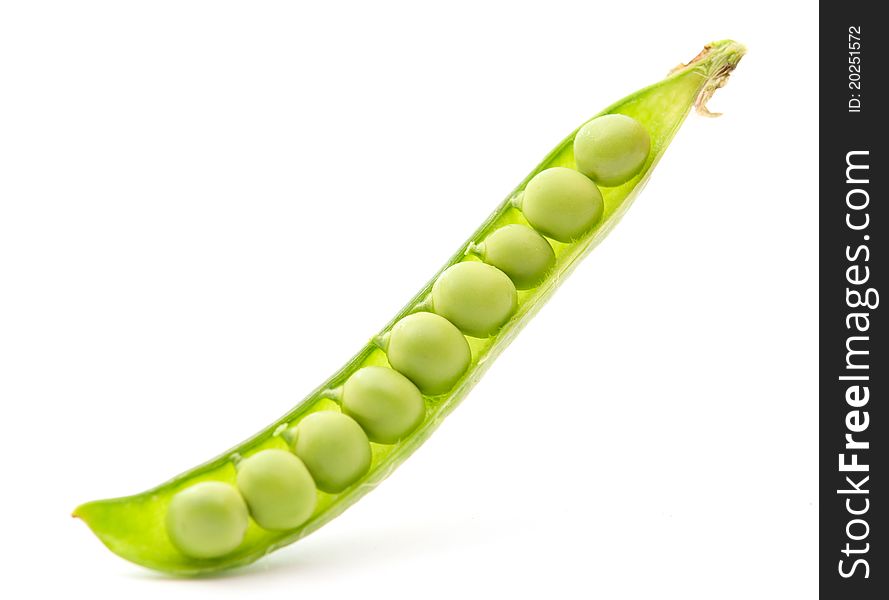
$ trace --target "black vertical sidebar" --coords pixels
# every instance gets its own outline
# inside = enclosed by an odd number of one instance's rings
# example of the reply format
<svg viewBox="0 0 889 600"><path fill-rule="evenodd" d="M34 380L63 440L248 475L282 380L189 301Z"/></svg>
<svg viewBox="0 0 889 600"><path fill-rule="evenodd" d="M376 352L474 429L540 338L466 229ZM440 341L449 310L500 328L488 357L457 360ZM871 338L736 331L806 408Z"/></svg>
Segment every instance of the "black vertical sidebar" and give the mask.
<svg viewBox="0 0 889 600"><path fill-rule="evenodd" d="M886 90L887 25L880 17L882 3L832 0L820 3L819 147L820 211L819 289L820 517L820 592L825 599L889 599L889 532L887 483L889 472L886 449L889 444L889 363L886 352L889 318L882 303L889 302L889 262L885 253L889 234L885 116L889 106Z"/></svg>

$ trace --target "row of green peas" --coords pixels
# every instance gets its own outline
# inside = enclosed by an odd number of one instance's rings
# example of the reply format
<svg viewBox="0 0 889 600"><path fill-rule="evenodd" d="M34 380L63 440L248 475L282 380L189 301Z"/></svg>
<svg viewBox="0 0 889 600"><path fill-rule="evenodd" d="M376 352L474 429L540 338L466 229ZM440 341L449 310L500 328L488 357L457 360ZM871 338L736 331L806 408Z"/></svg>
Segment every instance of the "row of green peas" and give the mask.
<svg viewBox="0 0 889 600"><path fill-rule="evenodd" d="M235 486L219 481L201 481L177 493L169 505L166 522L169 539L183 553L194 558L214 558L233 552L243 540L251 517L260 528L273 531L295 529L310 519L316 508L317 490L332 494L342 492L360 480L370 469L372 460L371 442L390 445L406 438L422 423L426 415L425 397L449 393L471 365L471 350L466 337L486 338L497 333L517 310L517 290L529 290L541 284L552 270L556 257L548 238L568 244L590 231L601 220L605 205L598 186L611 187L625 183L640 171L650 152L650 135L638 121L618 113L592 119L578 131L573 144L577 170L558 166L541 171L529 181L515 203L528 224L506 224L467 248L468 259L450 266L434 281L429 302L421 312L414 312L397 321L380 342L390 366L364 366L351 375L341 387L327 393L342 409L313 412L280 432L289 449L265 449L237 461Z"/></svg>

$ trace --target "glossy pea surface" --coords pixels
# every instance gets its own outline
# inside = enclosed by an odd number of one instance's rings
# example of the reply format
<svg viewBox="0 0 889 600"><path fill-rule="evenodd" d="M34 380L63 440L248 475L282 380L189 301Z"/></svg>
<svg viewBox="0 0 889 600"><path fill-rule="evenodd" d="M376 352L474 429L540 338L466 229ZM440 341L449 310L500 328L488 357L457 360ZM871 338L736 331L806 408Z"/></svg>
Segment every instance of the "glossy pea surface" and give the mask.
<svg viewBox="0 0 889 600"><path fill-rule="evenodd" d="M246 504L237 490L229 484L213 481L203 481L195 484L178 492L173 496L168 509L166 521L167 532L172 542L182 553L194 558L213 558L225 555L236 549L242 541L248 525L248 512Z"/></svg>
<svg viewBox="0 0 889 600"><path fill-rule="evenodd" d="M449 391L468 368L471 360L471 353L469 345L462 333L447 319L431 312L419 312L405 316L394 325L391 330L386 351L391 366L412 381L423 394L436 395Z"/></svg>
<svg viewBox="0 0 889 600"><path fill-rule="evenodd" d="M549 242L532 228L519 224L508 224L496 230L488 236L480 246L478 255L487 263L503 271L512 281L517 289L524 290L536 287L553 267L555 263L555 254Z"/></svg>
<svg viewBox="0 0 889 600"><path fill-rule="evenodd" d="M604 186L611 187L625 183L640 171L650 151L650 137L644 126L637 120L622 114L610 114L594 118L579 129L574 141L574 153L578 170L591 179Z"/></svg>
<svg viewBox="0 0 889 600"><path fill-rule="evenodd" d="M291 436L293 451L305 464L319 489L329 493L338 493L353 484L368 471L371 461L371 450L367 436L358 423L347 415L333 411L322 411L307 415L294 429Z"/></svg>
<svg viewBox="0 0 889 600"><path fill-rule="evenodd" d="M516 288L508 276L498 268L480 261L465 261L453 265L444 271L436 280L432 289L433 306L436 313L446 318L467 335L482 338L496 333L515 311L517 304Z"/></svg>
<svg viewBox="0 0 889 600"><path fill-rule="evenodd" d="M341 401L344 413L352 417L364 430L371 441L384 444L394 444L411 433L423 420L426 410L425 403L419 390L408 378L393 369L379 366L370 366L359 369L344 384Z"/></svg>
<svg viewBox="0 0 889 600"><path fill-rule="evenodd" d="M574 170L562 167L553 167L542 171L533 177L526 186L521 203L521 210L532 227L547 236L562 242L569 242L579 237L591 228L601 219L604 209L603 198L598 188L588 177Z"/></svg>
<svg viewBox="0 0 889 600"><path fill-rule="evenodd" d="M280 449L268 449L242 460L238 466L237 485L247 504L250 514L260 527L270 530L284 530L294 528L305 522L312 514L315 508L317 495L314 481L303 461L290 452Z"/></svg>

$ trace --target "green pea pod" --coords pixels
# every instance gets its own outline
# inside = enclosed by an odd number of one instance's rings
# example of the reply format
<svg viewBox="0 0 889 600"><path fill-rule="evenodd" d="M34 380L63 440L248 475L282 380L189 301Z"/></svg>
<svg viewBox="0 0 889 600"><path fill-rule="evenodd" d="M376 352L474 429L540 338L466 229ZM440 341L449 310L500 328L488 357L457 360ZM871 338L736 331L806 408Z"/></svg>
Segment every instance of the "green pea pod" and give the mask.
<svg viewBox="0 0 889 600"><path fill-rule="evenodd" d="M622 163L601 165L601 145L575 160L574 142L580 128L571 133L516 187L438 273L365 348L287 414L251 438L211 460L143 493L126 497L88 502L74 511L113 553L138 564L167 573L198 574L244 565L305 536L330 521L382 481L426 439L465 396L499 354L578 263L616 225L644 184L692 107L709 116L705 103L717 88L722 87L746 50L740 44L727 40L710 44L692 61L673 70L666 79L629 95L596 115L625 115L637 121L614 119L630 135L649 134L641 153L633 140L618 143L627 148ZM177 545L171 532L167 517L174 497L191 487L176 500L183 519L212 505L216 515L237 521L228 531L206 528L212 540L202 540L190 554L186 542ZM534 204L540 220L522 197L531 178L549 168L568 198L554 215ZM321 411L342 411L358 420L371 441L350 420L324 419L348 435L348 445L325 438L327 425L320 421L294 430L307 415ZM422 335L392 330L405 316L422 311L439 312L473 337L451 334L458 329L442 318L425 314ZM448 359L415 364L416 344L425 343L427 333L448 346ZM238 479L238 463L267 449L294 450L308 469L280 454L270 455ZM261 494L286 487L307 500L304 506L281 507L265 501ZM464 278L456 270L435 289L439 275L455 264L478 258L503 270L474 268ZM498 293L499 303L476 310L460 305L480 285L489 298ZM382 394L390 410L401 411L392 422L378 419L378 404L368 403ZM484 240L499 229L501 238L511 237L486 259ZM281 463L281 477L292 471L294 477L283 487L261 469ZM289 529L266 530L256 522L271 523L302 523ZM237 491L237 484L248 501L258 496L250 519ZM529 228L503 227L529 223L550 238L551 253L545 240ZM387 372L366 370L349 385L342 387L360 369L370 366L385 367ZM399 336L399 356L387 346L393 333ZM575 171L578 167L602 186L601 192ZM590 163L590 170L604 169L602 180L589 173L581 162ZM526 261L510 252L538 252ZM219 494L215 505L200 493ZM316 456L308 452L333 452L336 456ZM308 470L319 489L313 494ZM219 483L195 488L196 483L209 481ZM525 272L539 263L540 273ZM581 135L599 135L592 127ZM517 292L502 272L513 278ZM343 399L343 389L356 398ZM437 310L435 302L442 303L447 311ZM579 194L581 205L569 197Z"/></svg>

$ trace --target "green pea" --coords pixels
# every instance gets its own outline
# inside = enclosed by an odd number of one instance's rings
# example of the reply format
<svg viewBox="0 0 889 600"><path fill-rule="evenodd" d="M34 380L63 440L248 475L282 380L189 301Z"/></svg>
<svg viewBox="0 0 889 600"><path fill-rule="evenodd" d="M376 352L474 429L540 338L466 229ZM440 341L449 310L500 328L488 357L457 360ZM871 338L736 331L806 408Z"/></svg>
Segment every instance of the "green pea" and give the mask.
<svg viewBox="0 0 889 600"><path fill-rule="evenodd" d="M400 319L392 328L387 347L388 359L392 367L410 379L425 395L437 395L449 391L468 368L471 360L471 351L465 338L455 326L445 318L431 312L417 312Z"/></svg>
<svg viewBox="0 0 889 600"><path fill-rule="evenodd" d="M503 271L513 282L517 289L524 290L536 287L554 266L555 254L549 242L532 228L518 224L510 224L499 228L489 235L479 246L479 254L485 262Z"/></svg>
<svg viewBox="0 0 889 600"><path fill-rule="evenodd" d="M570 242L586 232L601 219L604 208L602 196L595 184L588 178L579 172L563 167L554 167L542 171L532 178L526 186L521 203L521 209L525 217L534 228L545 235L562 242Z"/></svg>
<svg viewBox="0 0 889 600"><path fill-rule="evenodd" d="M343 388L342 399L342 407L345 413L355 419L364 430L371 441L384 444L394 444L408 435L424 420L426 409L425 403L419 390L410 380L394 369L378 366L368 366L357 371L347 380Z"/></svg>
<svg viewBox="0 0 889 600"><path fill-rule="evenodd" d="M574 151L576 164L579 171L601 185L611 187L623 184L639 172L648 157L650 150L650 137L644 126L636 120L628 116L620 114L610 114L593 119L580 128L574 140Z"/></svg>
<svg viewBox="0 0 889 600"><path fill-rule="evenodd" d="M496 332L509 318L515 311L517 304L516 288L508 276L497 268L480 261L465 261L453 265L440 274L432 287L432 296L434 311L447 319L465 333L474 337L485 338Z"/></svg>
<svg viewBox="0 0 889 600"><path fill-rule="evenodd" d="M290 432L291 444L295 453L305 464L319 489L329 493L339 493L361 478L369 469L371 462L371 449L366 434L355 420L344 414L333 411L320 411L307 416Z"/></svg>
<svg viewBox="0 0 889 600"><path fill-rule="evenodd" d="M317 496L314 482L307 468L299 458L286 450L276 449L268 449L246 458L238 464L237 484L246 502L253 519L263 528L269 530L284 530L294 528L305 522L313 514Z"/></svg>
<svg viewBox="0 0 889 600"><path fill-rule="evenodd" d="M182 553L194 558L214 558L228 554L238 547L243 540L248 524L248 510L243 498L233 486L222 482L204 481L195 484L176 493L170 501L166 517L166 528L171 541Z"/></svg>

